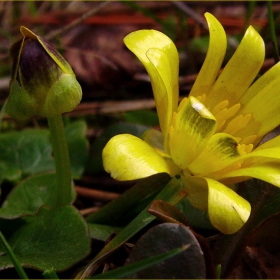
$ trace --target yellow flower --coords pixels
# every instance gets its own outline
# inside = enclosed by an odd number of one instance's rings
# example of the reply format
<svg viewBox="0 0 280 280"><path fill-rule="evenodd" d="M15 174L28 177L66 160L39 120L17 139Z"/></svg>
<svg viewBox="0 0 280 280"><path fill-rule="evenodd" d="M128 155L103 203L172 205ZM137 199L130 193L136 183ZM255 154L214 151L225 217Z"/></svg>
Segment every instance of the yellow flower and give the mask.
<svg viewBox="0 0 280 280"><path fill-rule="evenodd" d="M161 131L149 130L143 136L143 140L128 134L117 135L109 141L103 151L104 168L114 178L120 180L130 180L146 177L156 173L167 172L172 176L179 175L188 193L188 198L194 206L208 212L211 223L223 233L230 234L239 230L249 217L251 209L250 204L234 191L234 184L254 177L280 187L280 136L259 145L265 135L280 124L280 64L278 63L253 83L263 63L265 52L263 40L253 27L248 28L238 48L221 73L219 74L226 50L226 36L223 28L213 15L205 13L210 33L210 42L206 58L188 98L183 98L178 107L178 54L175 46L171 40L159 31L151 30L142 30L131 33L124 40L125 44L142 62L150 76L160 124Z"/></svg>

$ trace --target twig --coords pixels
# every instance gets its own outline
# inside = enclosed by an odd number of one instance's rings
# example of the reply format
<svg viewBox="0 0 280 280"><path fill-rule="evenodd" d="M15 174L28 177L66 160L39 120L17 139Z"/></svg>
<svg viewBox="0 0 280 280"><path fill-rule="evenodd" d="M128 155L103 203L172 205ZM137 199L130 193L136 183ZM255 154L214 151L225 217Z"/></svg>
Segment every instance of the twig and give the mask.
<svg viewBox="0 0 280 280"><path fill-rule="evenodd" d="M149 109L155 108L155 103L154 99L142 99L144 100L124 101L116 101L94 102L80 103L72 112L66 113L66 115L77 116L88 114L92 115L97 114L101 114L118 113L122 112L138 110Z"/></svg>
<svg viewBox="0 0 280 280"><path fill-rule="evenodd" d="M90 207L92 208L88 208L80 210L81 215L84 216L91 215L89 214L95 213L101 209L101 207Z"/></svg>
<svg viewBox="0 0 280 280"><path fill-rule="evenodd" d="M197 22L202 25L205 29L208 29L208 26L203 17L199 14L187 6L185 3L174 1L175 2L170 2L172 3L177 7L183 11L186 14L192 18Z"/></svg>
<svg viewBox="0 0 280 280"><path fill-rule="evenodd" d="M85 197L101 201L105 201L106 202L111 201L119 197L119 194L111 192L97 190L83 187L77 186L75 188L79 196Z"/></svg>
<svg viewBox="0 0 280 280"><path fill-rule="evenodd" d="M4 77L0 78L0 90L8 90L9 88L9 83L11 78L9 77Z"/></svg>
<svg viewBox="0 0 280 280"><path fill-rule="evenodd" d="M100 11L103 7L112 2L108 1L104 1L106 2L101 2L98 6L91 9L80 17L69 24L57 30L56 30L45 36L45 39L50 40L63 33L69 30L77 25L81 23L86 19L94 14L95 14Z"/></svg>

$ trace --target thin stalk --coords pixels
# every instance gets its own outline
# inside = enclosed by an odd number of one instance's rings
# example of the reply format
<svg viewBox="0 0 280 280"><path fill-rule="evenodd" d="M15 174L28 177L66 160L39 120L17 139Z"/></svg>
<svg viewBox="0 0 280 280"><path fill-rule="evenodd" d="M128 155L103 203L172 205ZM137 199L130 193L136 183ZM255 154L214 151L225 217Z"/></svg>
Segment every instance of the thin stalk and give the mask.
<svg viewBox="0 0 280 280"><path fill-rule="evenodd" d="M59 279L59 278L56 273L54 269L50 269L45 271L44 270L43 274L42 274L45 279Z"/></svg>
<svg viewBox="0 0 280 280"><path fill-rule="evenodd" d="M57 185L57 206L64 206L69 204L71 200L71 184L72 180L71 173L71 167L69 155L68 146L66 138L66 135L63 122L61 114L56 116L48 119L48 123L50 132L51 143L52 143L56 171Z"/></svg>
<svg viewBox="0 0 280 280"><path fill-rule="evenodd" d="M274 58L276 64L279 60L279 52L277 38L275 29L274 18L273 14L272 3L271 1L267 1L268 13L269 26L270 28L271 38L273 42L274 46Z"/></svg>
<svg viewBox="0 0 280 280"><path fill-rule="evenodd" d="M14 267L19 275L21 279L28 279L28 277L24 270L20 264L19 260L18 260L9 244L8 243L1 231L0 232L0 238L5 248L7 254L10 258L14 266Z"/></svg>

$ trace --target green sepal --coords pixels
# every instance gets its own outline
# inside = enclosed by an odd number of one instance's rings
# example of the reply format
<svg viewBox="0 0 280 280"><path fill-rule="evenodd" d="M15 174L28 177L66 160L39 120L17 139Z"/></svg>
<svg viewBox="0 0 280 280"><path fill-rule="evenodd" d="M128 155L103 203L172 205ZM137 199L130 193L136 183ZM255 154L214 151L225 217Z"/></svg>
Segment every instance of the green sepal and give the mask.
<svg viewBox="0 0 280 280"><path fill-rule="evenodd" d="M46 117L52 117L56 115L62 114L62 113L71 111L80 103L82 96L82 90L80 85L74 76L70 74L63 74L57 82L55 82L48 92L46 96L45 102L43 104L42 108L40 108L40 115Z"/></svg>
<svg viewBox="0 0 280 280"><path fill-rule="evenodd" d="M53 84L53 85L47 93L43 102L38 102L37 96L33 96L23 89L20 85L17 80L12 81L10 85L10 93L6 108L6 112L12 117L16 119L26 119L32 116L37 115L44 117L51 117L67 112L72 111L80 101L82 97L82 90L79 84L73 75L67 74L63 74L59 80Z"/></svg>
<svg viewBox="0 0 280 280"><path fill-rule="evenodd" d="M31 116L36 114L36 100L26 91L22 88L17 80L13 80L10 84L10 92L8 100L6 106L6 112L12 117L16 119L26 119Z"/></svg>
<svg viewBox="0 0 280 280"><path fill-rule="evenodd" d="M46 117L53 117L72 110L80 103L82 96L82 90L70 65L51 44L28 29L22 26L20 30L24 37L19 41L12 45L10 52L13 61L12 78L10 84L10 95L7 104L7 113L17 119L26 119L35 115Z"/></svg>

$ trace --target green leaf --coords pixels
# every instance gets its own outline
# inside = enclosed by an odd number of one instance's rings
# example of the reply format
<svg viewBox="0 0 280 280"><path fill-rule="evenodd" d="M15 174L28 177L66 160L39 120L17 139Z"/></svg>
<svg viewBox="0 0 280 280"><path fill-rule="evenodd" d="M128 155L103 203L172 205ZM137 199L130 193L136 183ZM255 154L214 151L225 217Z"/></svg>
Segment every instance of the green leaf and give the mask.
<svg viewBox="0 0 280 280"><path fill-rule="evenodd" d="M6 179L6 180L11 181L16 181L21 177L22 173L22 171L16 166L7 162L0 160L0 182L1 182Z"/></svg>
<svg viewBox="0 0 280 280"><path fill-rule="evenodd" d="M114 233L118 233L122 228L118 227L115 227L107 225L98 224L88 223L89 233L91 238L97 240L104 241L104 242L108 239L110 235Z"/></svg>
<svg viewBox="0 0 280 280"><path fill-rule="evenodd" d="M86 278L93 273L98 266L98 264L115 251L134 235L156 218L147 212L148 205L142 212L123 229L98 253L86 268L81 271L77 277ZM155 199L158 200L163 200L173 205L179 202L186 194L181 185L179 181L174 177L160 192Z"/></svg>
<svg viewBox="0 0 280 280"><path fill-rule="evenodd" d="M18 260L10 246L1 231L0 232L0 243L2 243L5 248L5 253L6 251L7 255L13 264L15 268L21 279L28 279L28 278L24 270L20 265Z"/></svg>
<svg viewBox="0 0 280 280"><path fill-rule="evenodd" d="M21 216L29 215L33 215L37 212L40 207L44 205L52 208L56 206L57 192L56 177L54 173L43 174L35 175L23 181L11 191L11 192L0 209L0 217L8 219L14 219ZM73 202L75 198L75 191L73 187L71 200L69 203Z"/></svg>
<svg viewBox="0 0 280 280"><path fill-rule="evenodd" d="M19 180L24 176L54 170L54 162L52 154L52 148L49 137L49 131L45 129L27 129L22 131L2 133L0 135L0 182L4 179L15 182ZM86 129L86 124L82 121L78 121L67 126L66 131L72 168L72 174L74 178L79 178L83 173L87 159L88 145L85 135Z"/></svg>
<svg viewBox="0 0 280 280"><path fill-rule="evenodd" d="M10 219L12 220L0 218L0 227L1 231L6 238L7 240L21 227L26 224L26 222L23 218L15 219ZM1 247L1 244L0 247L0 256L3 251L4 253L4 248Z"/></svg>
<svg viewBox="0 0 280 280"><path fill-rule="evenodd" d="M84 258L89 254L91 241L90 240L86 224L79 212L71 205L51 210L45 208L41 208L37 215L28 219L28 223L15 232L9 240L9 243L18 259L23 267L29 267L43 271L48 270L62 271L67 269ZM8 259L6 255L0 256L0 269L12 267L12 263Z"/></svg>
<svg viewBox="0 0 280 280"><path fill-rule="evenodd" d="M142 206L141 210L137 214L142 211L151 200L154 194L166 185L171 179L169 175L165 173L160 173L138 181L134 186L125 192L120 196L116 199L106 205L98 211L88 216L86 220L91 223L103 224L110 225L114 225L127 214L131 214L138 205ZM143 208L143 201L146 204Z"/></svg>
<svg viewBox="0 0 280 280"><path fill-rule="evenodd" d="M105 146L110 139L114 136L120 134L127 133L140 137L143 133L145 131L149 129L150 127L138 124L134 124L130 123L120 122L121 123L117 123L110 126L97 138L95 140L92 144L90 153L89 160L87 167L87 171L90 173L97 173L104 170L103 168L102 155L102 151Z"/></svg>
<svg viewBox="0 0 280 280"><path fill-rule="evenodd" d="M161 279L165 278L174 279L200 279L206 277L206 271L203 253L198 242L193 234L186 226L172 223L165 223L160 225L156 226L151 229L143 236L140 239L136 244L130 254L128 264L130 264L161 253L167 252L175 248L183 247L184 245L189 244L190 246L188 249L173 257L165 261L152 266L133 275L130 275L130 278L147 279L145 278L154 279Z"/></svg>
<svg viewBox="0 0 280 280"><path fill-rule="evenodd" d="M27 130L16 132L12 132L4 133L0 134L0 155L2 166L4 162L8 168L12 168L13 174L18 176L11 177L9 169L1 170L1 177L7 179L19 180L23 174L24 175L33 174L50 170L54 170L54 165L52 155L52 149L49 140L49 134L47 130L25 129Z"/></svg>
<svg viewBox="0 0 280 280"><path fill-rule="evenodd" d="M181 248L173 249L165 253L162 253L155 256L150 257L134 263L130 264L124 266L110 271L106 273L100 274L90 278L95 279L114 279L123 278L137 272L163 261L172 257L176 255L189 248L190 244L186 245Z"/></svg>
<svg viewBox="0 0 280 280"><path fill-rule="evenodd" d="M76 121L66 126L66 134L69 150L69 154L71 163L72 171L72 177L75 179L79 179L82 175L85 169L86 164L88 157L88 153L89 145L87 140L86 137L87 126L85 121Z"/></svg>

